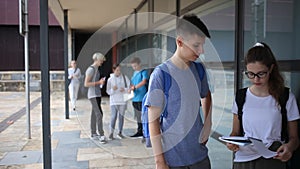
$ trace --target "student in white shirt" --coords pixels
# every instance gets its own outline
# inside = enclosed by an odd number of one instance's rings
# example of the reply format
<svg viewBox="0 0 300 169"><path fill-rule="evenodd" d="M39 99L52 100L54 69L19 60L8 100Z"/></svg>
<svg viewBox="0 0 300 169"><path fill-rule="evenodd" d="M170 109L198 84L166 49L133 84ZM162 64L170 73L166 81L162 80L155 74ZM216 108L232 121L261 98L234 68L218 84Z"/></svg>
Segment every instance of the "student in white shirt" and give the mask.
<svg viewBox="0 0 300 169"><path fill-rule="evenodd" d="M274 150L278 153L275 157L268 159L262 157L251 145L245 146L238 146L233 144L227 143L228 150L235 152L234 169L260 169L264 168L281 169L286 169L286 164L284 163L291 158L293 152L299 145L297 121L299 118L299 112L294 94L290 92L286 106L287 114L287 130L289 138L289 142L281 141L282 118L281 109L279 103L279 98L284 91L284 80L281 74L280 75L278 64L270 48L267 44L261 42L255 44L248 52L245 58L246 75L250 80L252 84L247 90L245 102L243 106L242 123L245 137L250 137L260 139L269 148L275 143L279 143L279 147ZM232 111L234 115L233 120L233 128L230 136L241 136L241 131L240 121L238 117L238 111L237 102L233 103Z"/></svg>
<svg viewBox="0 0 300 169"><path fill-rule="evenodd" d="M81 76L81 72L79 68L78 69L77 64L75 60L72 60L70 64L70 68L68 68L68 79L71 81L68 87L69 89L70 98L71 102L72 109L75 111L76 107L76 102L78 94L79 86L80 86L80 82L79 80Z"/></svg>
<svg viewBox="0 0 300 169"><path fill-rule="evenodd" d="M124 98L124 94L128 94L130 91L130 82L129 78L125 75L121 73L121 68L119 64L115 65L113 65L113 72L107 82L107 86L106 91L109 96L110 94L110 101L111 115L110 132L109 139L112 140L114 139L114 136L113 136L115 128L115 124L118 117L118 132L117 137L123 140L124 136L122 133L124 121L124 116L127 104L126 100Z"/></svg>

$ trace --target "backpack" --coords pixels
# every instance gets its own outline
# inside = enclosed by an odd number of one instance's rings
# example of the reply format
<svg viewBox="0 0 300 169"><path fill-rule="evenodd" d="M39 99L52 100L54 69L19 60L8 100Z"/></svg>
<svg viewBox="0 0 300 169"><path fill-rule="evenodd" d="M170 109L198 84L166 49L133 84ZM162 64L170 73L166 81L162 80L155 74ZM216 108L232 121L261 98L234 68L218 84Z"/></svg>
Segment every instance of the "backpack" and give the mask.
<svg viewBox="0 0 300 169"><path fill-rule="evenodd" d="M166 104L165 108L162 113L160 117L160 124L161 126L163 122L163 118L167 118L168 113L166 110L168 102L169 92L169 90L171 86L172 78L169 73L166 72L168 69L166 64L161 64L156 68L160 69L161 72L163 77L163 82L164 86L163 90L166 100ZM148 93L148 91L143 98L142 103L142 119L143 132L143 136L145 140L146 147L152 147L150 139L149 125L148 114L148 108L145 104L145 101L147 97ZM193 62L194 63L198 73L201 81L203 80L205 71L202 64L201 63Z"/></svg>
<svg viewBox="0 0 300 169"><path fill-rule="evenodd" d="M279 103L281 108L282 120L281 139L283 141L288 142L289 136L288 138L288 134L287 123L288 123L287 119L287 115L286 104L288 100L289 96L289 88L285 87L284 92L280 97L279 99ZM238 110L238 118L240 122L240 131L241 131L240 135L243 136L244 134L244 132L242 122L242 117L243 111L242 111L244 103L245 103L247 88L242 88L244 89L239 89L236 94L235 100L237 104ZM297 162L296 161L296 156L299 156L299 150L300 148L298 147L297 151L294 151L292 156L290 160L287 163L287 169L296 169ZM298 124L299 126L299 122L298 120ZM298 155L295 154L298 153Z"/></svg>

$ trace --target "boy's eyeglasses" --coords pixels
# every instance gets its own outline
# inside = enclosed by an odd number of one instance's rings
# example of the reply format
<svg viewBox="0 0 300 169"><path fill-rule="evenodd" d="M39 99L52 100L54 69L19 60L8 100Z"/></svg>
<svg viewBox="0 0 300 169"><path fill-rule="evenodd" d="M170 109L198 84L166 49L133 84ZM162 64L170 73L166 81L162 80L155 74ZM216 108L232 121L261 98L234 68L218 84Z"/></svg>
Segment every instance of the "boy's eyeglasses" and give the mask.
<svg viewBox="0 0 300 169"><path fill-rule="evenodd" d="M249 79L254 79L256 77L261 78L265 78L267 76L268 72L269 71L263 72L254 73L250 71L246 71L245 74Z"/></svg>

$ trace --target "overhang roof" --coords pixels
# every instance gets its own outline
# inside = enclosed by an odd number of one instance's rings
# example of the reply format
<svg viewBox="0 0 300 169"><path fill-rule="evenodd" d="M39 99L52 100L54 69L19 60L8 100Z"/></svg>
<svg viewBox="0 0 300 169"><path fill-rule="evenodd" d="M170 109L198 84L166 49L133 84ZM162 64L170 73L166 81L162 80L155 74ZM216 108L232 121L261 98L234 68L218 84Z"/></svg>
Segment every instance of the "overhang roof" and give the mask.
<svg viewBox="0 0 300 169"><path fill-rule="evenodd" d="M110 23L112 21L121 17L127 16L133 12L135 8L136 8L145 0L49 0L49 6L58 20L61 25L63 25L63 15L64 17L63 11L68 9L68 18L69 28L77 30L94 31L102 27L106 24Z"/></svg>

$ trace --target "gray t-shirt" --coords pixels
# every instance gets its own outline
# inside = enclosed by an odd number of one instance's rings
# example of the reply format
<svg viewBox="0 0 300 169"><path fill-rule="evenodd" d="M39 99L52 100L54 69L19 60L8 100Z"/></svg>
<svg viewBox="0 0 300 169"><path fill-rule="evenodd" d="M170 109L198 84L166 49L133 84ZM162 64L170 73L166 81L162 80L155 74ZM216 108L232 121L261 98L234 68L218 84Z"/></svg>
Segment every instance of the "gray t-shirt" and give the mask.
<svg viewBox="0 0 300 169"><path fill-rule="evenodd" d="M100 74L98 70L98 67L89 66L86 71L85 75L87 76L85 77L92 77L90 81L91 82L99 81L100 77ZM88 99L97 97L101 97L101 90L100 86L92 86L88 88L88 92L87 95Z"/></svg>

